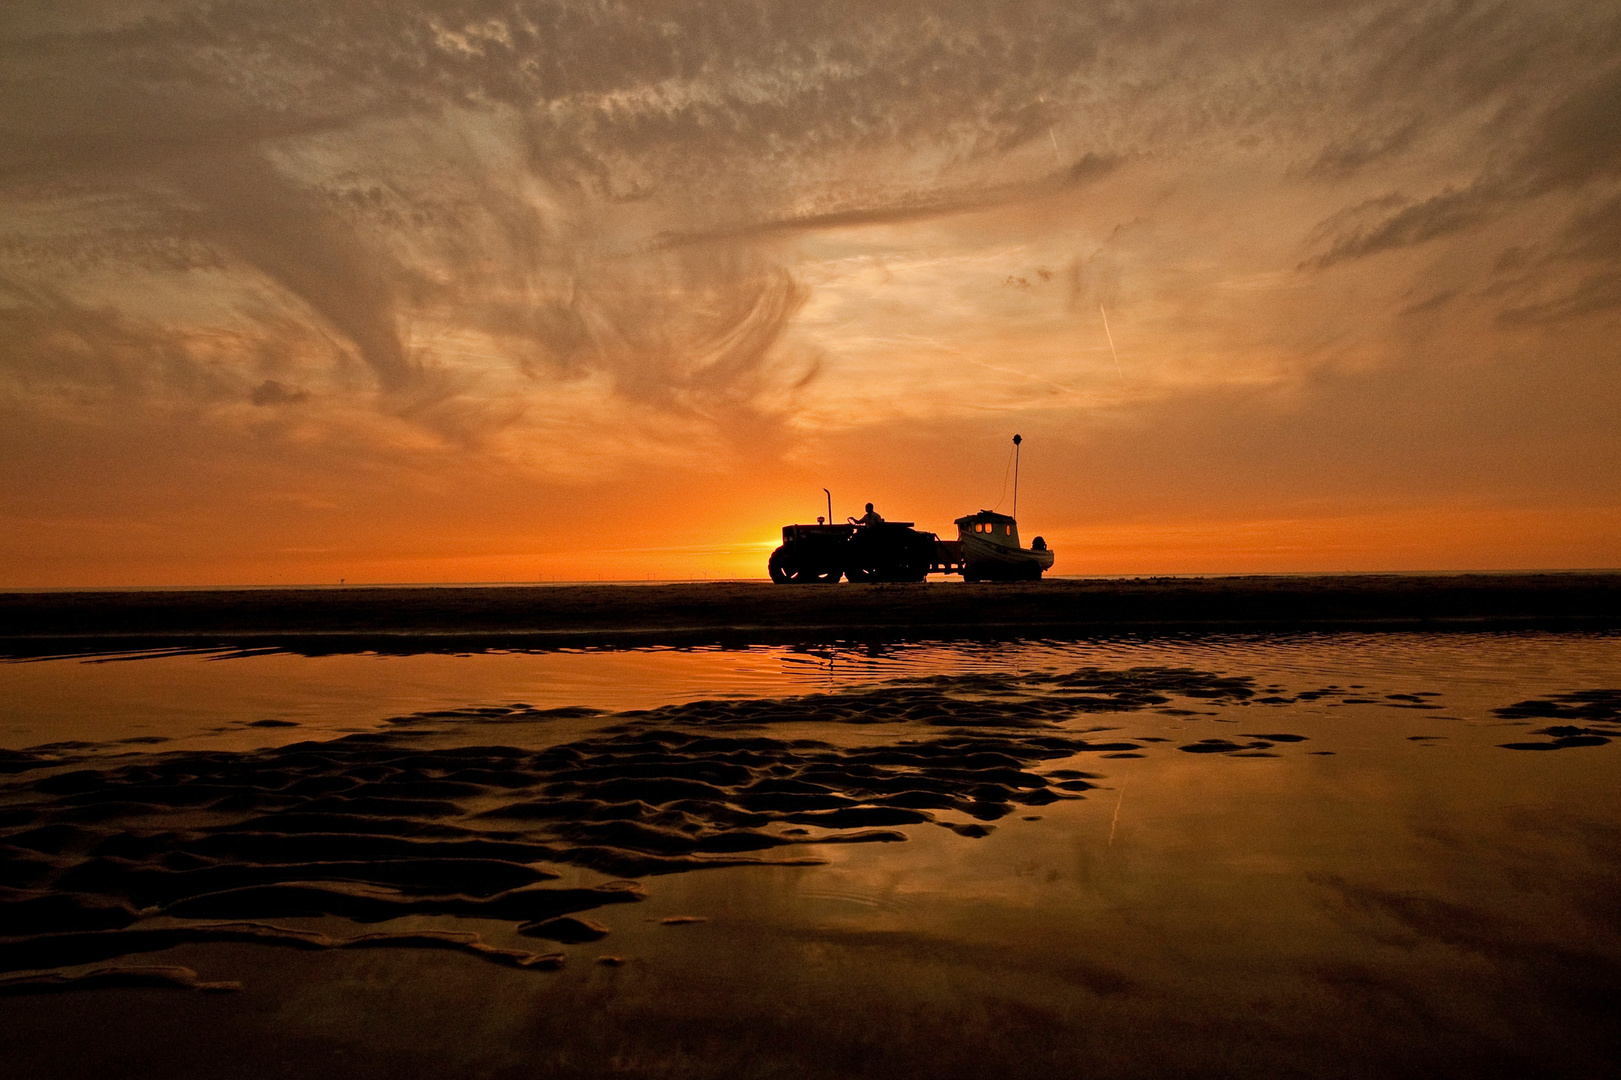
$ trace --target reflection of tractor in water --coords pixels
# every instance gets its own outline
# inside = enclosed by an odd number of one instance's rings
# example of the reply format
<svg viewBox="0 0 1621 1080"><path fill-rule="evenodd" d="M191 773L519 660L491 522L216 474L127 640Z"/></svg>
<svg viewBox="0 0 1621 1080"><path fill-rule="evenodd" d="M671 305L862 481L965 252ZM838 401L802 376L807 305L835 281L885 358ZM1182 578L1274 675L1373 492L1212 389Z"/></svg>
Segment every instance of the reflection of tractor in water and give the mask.
<svg viewBox="0 0 1621 1080"><path fill-rule="evenodd" d="M930 571L944 569L939 564L940 542L935 534L912 529L910 522L882 522L868 525L846 524L787 525L782 528L783 542L770 557L768 568L773 582L838 582L842 576L853 582L922 582Z"/></svg>

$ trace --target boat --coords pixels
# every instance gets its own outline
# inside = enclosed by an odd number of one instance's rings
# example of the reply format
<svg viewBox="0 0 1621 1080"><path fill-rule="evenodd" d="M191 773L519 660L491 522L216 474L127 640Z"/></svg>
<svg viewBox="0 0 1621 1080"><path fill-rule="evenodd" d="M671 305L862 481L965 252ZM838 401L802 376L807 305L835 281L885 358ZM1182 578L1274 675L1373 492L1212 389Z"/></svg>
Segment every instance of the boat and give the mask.
<svg viewBox="0 0 1621 1080"><path fill-rule="evenodd" d="M1054 554L1041 536L1035 537L1030 548L1021 547L1016 518L981 509L976 513L956 519L963 563L962 573L965 581L998 580L1036 580L1054 564Z"/></svg>
<svg viewBox="0 0 1621 1080"><path fill-rule="evenodd" d="M1030 548L1021 547L1016 517L985 510L956 519L962 574L966 581L997 580L1037 580L1054 564L1054 554L1041 536L1035 537ZM1012 440L1013 451L1012 458L1014 510L1017 514L1019 471L1019 452L1023 437L1015 433Z"/></svg>

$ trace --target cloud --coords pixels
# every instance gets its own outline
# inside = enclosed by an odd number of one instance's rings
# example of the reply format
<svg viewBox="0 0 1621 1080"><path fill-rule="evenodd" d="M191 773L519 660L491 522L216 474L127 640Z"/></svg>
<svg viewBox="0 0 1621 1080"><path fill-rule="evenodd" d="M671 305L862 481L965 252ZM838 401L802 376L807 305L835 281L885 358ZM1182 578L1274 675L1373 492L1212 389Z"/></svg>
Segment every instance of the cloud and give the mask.
<svg viewBox="0 0 1621 1080"><path fill-rule="evenodd" d="M1529 195L1621 176L1621 63L1565 95L1533 125L1534 139L1516 164L1510 184Z"/></svg>
<svg viewBox="0 0 1621 1080"><path fill-rule="evenodd" d="M1123 160L1118 156L1089 152L1069 166L1047 176L1027 182L979 186L953 191L891 195L887 205L811 213L792 217L764 220L722 230L691 234L672 233L661 236L655 246L664 248L748 237L764 237L780 233L805 232L873 225L899 224L983 211L1061 193L1106 177L1119 168Z"/></svg>
<svg viewBox="0 0 1621 1080"><path fill-rule="evenodd" d="M269 406L295 404L308 399L308 393L296 387L292 387L273 379L267 379L252 390L249 397L253 404L259 406Z"/></svg>
<svg viewBox="0 0 1621 1080"><path fill-rule="evenodd" d="M1313 265L1324 269L1346 260L1361 258L1381 252L1413 246L1456 233L1487 220L1499 207L1503 197L1487 185L1477 185L1462 191L1447 191L1416 204L1407 206L1365 228L1336 235L1327 251L1313 261Z"/></svg>
<svg viewBox="0 0 1621 1080"><path fill-rule="evenodd" d="M52 411L87 411L98 408L128 409L132 404L156 398L202 406L240 398L240 383L215 361L223 353L229 355L238 343L210 335L187 336L153 328L112 309L84 307L49 289L9 286L0 278L0 296L25 302L0 305L0 376L8 399Z"/></svg>
<svg viewBox="0 0 1621 1080"><path fill-rule="evenodd" d="M1411 148L1422 126L1421 121L1415 120L1401 126L1360 131L1335 141L1324 147L1312 162L1298 171L1305 177L1323 180L1339 180L1351 177L1367 168L1398 156Z"/></svg>
<svg viewBox="0 0 1621 1080"><path fill-rule="evenodd" d="M116 399L172 407L198 423L392 463L401 445L484 455L504 468L577 470L581 433L612 432L592 466L605 476L650 458L707 465L730 454L811 454L861 424L1046 409L1076 425L1132 403L1175 399L1218 411L1221 388L1263 386L1306 396L1331 372L1403 365L1433 326L1480 345L1506 321L1543 331L1615 311L1607 214L1621 181L1621 73L1612 56L1621 15L1597 0L1538 5L1360 0L987 5L816 0L624 5L523 0L107 3L17 5L0 28L0 335L0 396L41 413ZM1105 303L1121 349L1116 369L1097 315Z"/></svg>
<svg viewBox="0 0 1621 1080"><path fill-rule="evenodd" d="M352 343L385 392L407 392L420 377L420 368L405 353L396 328L396 288L394 282L400 275L383 251L369 250L353 230L306 191L281 179L273 163L262 155L236 154L218 150L206 156L196 155L168 163L163 170L191 205L178 208L195 234L207 238L297 299Z"/></svg>
<svg viewBox="0 0 1621 1080"><path fill-rule="evenodd" d="M1489 137L1482 133L1481 169L1473 181L1407 205L1373 224L1338 230L1319 228L1330 233L1326 250L1312 261L1319 267L1417 245L1462 232L1511 213L1525 202L1621 179L1621 66L1617 66L1569 90L1538 114L1523 121L1523 128ZM1391 134L1387 145L1377 151L1359 146L1328 149L1307 175L1345 174L1371 159L1408 140L1410 128ZM1488 123L1508 125L1501 114ZM1590 217L1592 212L1582 208L1577 217Z"/></svg>

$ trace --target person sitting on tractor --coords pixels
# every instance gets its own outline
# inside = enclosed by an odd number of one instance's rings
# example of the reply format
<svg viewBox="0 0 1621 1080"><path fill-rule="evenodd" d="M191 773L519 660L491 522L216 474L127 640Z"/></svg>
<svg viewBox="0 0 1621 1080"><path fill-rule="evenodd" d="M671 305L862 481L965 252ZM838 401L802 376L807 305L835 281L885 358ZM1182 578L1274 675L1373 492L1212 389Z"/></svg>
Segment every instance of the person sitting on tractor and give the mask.
<svg viewBox="0 0 1621 1080"><path fill-rule="evenodd" d="M885 520L875 512L873 504L869 502L865 505L866 513L860 518L849 517L850 523L860 526L867 526L883 524Z"/></svg>

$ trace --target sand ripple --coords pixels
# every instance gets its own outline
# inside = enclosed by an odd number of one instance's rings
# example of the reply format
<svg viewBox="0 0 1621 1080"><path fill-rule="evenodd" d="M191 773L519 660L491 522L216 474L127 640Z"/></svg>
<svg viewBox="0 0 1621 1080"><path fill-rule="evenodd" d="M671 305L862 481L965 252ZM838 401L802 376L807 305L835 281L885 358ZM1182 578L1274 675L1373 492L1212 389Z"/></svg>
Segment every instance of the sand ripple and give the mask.
<svg viewBox="0 0 1621 1080"><path fill-rule="evenodd" d="M367 924L407 917L500 919L520 933L574 944L600 938L608 928L579 915L643 898L642 888L627 880L571 889L553 884L559 862L628 877L740 864L818 864L813 844L904 842L907 827L937 825L977 838L1015 809L1080 797L1091 786L1076 769L1043 774L1039 765L1079 754L1138 749L1139 743L1093 740L1063 730L1060 722L1102 707L1137 709L1163 700L1139 675L1102 688L1094 677L1070 685L1051 679L1019 700L1000 700L1018 684L978 677L965 686L913 684L787 701L697 702L680 709L623 714L597 735L537 751L496 744L424 749L424 725L510 720L513 710L484 708L400 718L393 731L248 753L174 753L110 760L76 755L63 746L6 754L7 796L0 817L0 970L47 972L10 981L11 993L127 981L204 988L202 981L149 969L67 970L192 941L247 940L307 948L448 947L517 966L548 966L547 955L497 949L472 936L415 931L334 938L256 920L322 918ZM951 733L852 748L724 730L830 716L847 723L896 723L955 729Z"/></svg>
<svg viewBox="0 0 1621 1080"><path fill-rule="evenodd" d="M1549 736L1545 741L1535 742L1526 741L1500 744L1509 749L1538 751L1604 745L1615 737L1621 737L1621 689L1588 689L1553 695L1546 699L1525 700L1493 711L1497 716L1507 719L1565 719L1579 723L1555 725L1535 730L1531 734Z"/></svg>
<svg viewBox="0 0 1621 1080"><path fill-rule="evenodd" d="M1086 796L1098 774L1071 767L1080 758L1136 757L1160 739L1119 739L1076 725L1100 712L1196 714L1169 707L1177 697L1212 706L1284 704L1357 690L1336 686L1286 699L1245 679L1170 667L899 679L873 688L788 699L726 700L603 716L601 730L538 750L499 744L428 745L490 724L592 718L592 710L482 707L397 717L388 731L250 752L189 752L96 757L67 744L0 754L0 972L35 972L0 983L0 992L19 993L112 983L220 988L178 968L75 968L197 941L250 941L301 948L446 948L516 967L556 967L563 955L503 949L461 931L433 929L338 935L258 921L315 918L360 925L409 918L500 920L515 934L572 944L598 940L609 928L583 915L643 899L643 887L623 879L585 888L558 886L556 865L570 864L623 878L737 865L807 865L825 861L820 844L904 842L911 828L941 826L965 838L983 837L1014 812ZM1621 711L1621 691L1578 691L1499 710L1502 716L1560 718L1581 723L1541 729L1552 741L1515 748L1554 748L1606 742ZM1189 754L1270 757L1305 738L1262 728L1260 733L1183 744ZM791 724L896 725L893 737L856 746L771 734ZM1423 695L1386 695L1392 708L1423 704Z"/></svg>

